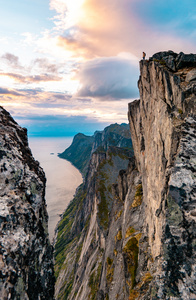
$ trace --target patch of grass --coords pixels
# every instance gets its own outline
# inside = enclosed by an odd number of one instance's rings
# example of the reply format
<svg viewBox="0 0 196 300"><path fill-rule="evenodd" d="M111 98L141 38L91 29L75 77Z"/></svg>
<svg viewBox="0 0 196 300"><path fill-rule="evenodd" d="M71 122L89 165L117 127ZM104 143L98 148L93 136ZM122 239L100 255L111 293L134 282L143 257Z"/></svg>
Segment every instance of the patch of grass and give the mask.
<svg viewBox="0 0 196 300"><path fill-rule="evenodd" d="M82 252L83 242L81 242L77 249L76 259L75 262L78 263L81 253Z"/></svg>
<svg viewBox="0 0 196 300"><path fill-rule="evenodd" d="M116 236L115 237L115 242L120 241L122 238L122 230L119 230Z"/></svg>
<svg viewBox="0 0 196 300"><path fill-rule="evenodd" d="M127 230L125 236L125 238L127 238L134 234L135 233L135 229L134 228L130 226Z"/></svg>
<svg viewBox="0 0 196 300"><path fill-rule="evenodd" d="M136 187L136 191L135 196L133 202L131 206L133 208L140 206L142 202L143 195L143 191L142 184L140 184Z"/></svg>
<svg viewBox="0 0 196 300"><path fill-rule="evenodd" d="M139 243L140 238L141 240L142 234L143 233L139 233L134 236L138 241Z"/></svg>
<svg viewBox="0 0 196 300"><path fill-rule="evenodd" d="M153 61L157 62L164 66L166 65L166 63L162 58L161 60L153 58Z"/></svg>
<svg viewBox="0 0 196 300"><path fill-rule="evenodd" d="M131 285L131 289L133 289L136 283L135 279L136 275L136 273L138 265L138 257L139 249L138 240L134 237L132 237L127 243L123 249L123 252L126 253L127 262L128 268L129 274L130 272L132 284Z"/></svg>
<svg viewBox="0 0 196 300"><path fill-rule="evenodd" d="M90 286L91 291L89 295L88 299L93 300L97 299L96 298L99 286L100 279L102 267L102 263L99 263L97 270L93 271L90 276L88 284L89 288Z"/></svg>
<svg viewBox="0 0 196 300"><path fill-rule="evenodd" d="M129 300L133 300L137 299L140 295L140 293L138 291L134 290L130 290L129 299Z"/></svg>
<svg viewBox="0 0 196 300"><path fill-rule="evenodd" d="M143 282L148 282L152 280L153 278L153 277L150 272L147 272L142 279Z"/></svg>
<svg viewBox="0 0 196 300"><path fill-rule="evenodd" d="M146 294L147 291L149 287L150 282L152 281L153 277L150 272L146 272L146 274L142 277L140 281L135 288L130 290L129 300L132 300L139 299ZM154 296L156 296L155 294Z"/></svg>
<svg viewBox="0 0 196 300"><path fill-rule="evenodd" d="M107 283L111 283L113 281L114 267L112 267L113 263L113 259L112 259L109 257L107 257L107 264L106 266L107 270L106 275Z"/></svg>
<svg viewBox="0 0 196 300"><path fill-rule="evenodd" d="M113 259L112 259L109 257L107 257L107 263L110 267L113 263Z"/></svg>
<svg viewBox="0 0 196 300"><path fill-rule="evenodd" d="M123 210L119 211L116 217L115 216L115 221L117 221L121 216L123 211L121 211Z"/></svg>
<svg viewBox="0 0 196 300"><path fill-rule="evenodd" d="M114 254L116 257L118 253L117 249L114 249Z"/></svg>
<svg viewBox="0 0 196 300"><path fill-rule="evenodd" d="M105 185L105 181L104 180L100 180L99 185L98 191L100 195L100 203L98 205L98 216L100 221L100 225L105 229L107 229L108 228L109 216L108 204L107 203L106 194L105 194L107 189L106 189Z"/></svg>
<svg viewBox="0 0 196 300"><path fill-rule="evenodd" d="M72 273L68 280L64 282L63 286L62 286L58 295L58 298L56 299L61 300L66 300L71 292L74 280L74 278L73 273Z"/></svg>
<svg viewBox="0 0 196 300"><path fill-rule="evenodd" d="M182 109L178 109L178 113L182 115L183 113Z"/></svg>
<svg viewBox="0 0 196 300"><path fill-rule="evenodd" d="M72 226L78 210L79 210L86 196L86 192L83 189L83 185L81 185L77 192L76 196L74 198L71 202L63 215L62 219L61 220L58 225L58 231L57 240L55 246L55 276L58 277L59 273L67 255L67 250L74 246L79 240L80 236L81 235L74 232L72 232ZM78 248L78 252L76 255L76 260L78 260L81 252L82 244L80 244ZM89 224L89 220L87 220L87 225L85 223L84 227L87 231L87 226Z"/></svg>

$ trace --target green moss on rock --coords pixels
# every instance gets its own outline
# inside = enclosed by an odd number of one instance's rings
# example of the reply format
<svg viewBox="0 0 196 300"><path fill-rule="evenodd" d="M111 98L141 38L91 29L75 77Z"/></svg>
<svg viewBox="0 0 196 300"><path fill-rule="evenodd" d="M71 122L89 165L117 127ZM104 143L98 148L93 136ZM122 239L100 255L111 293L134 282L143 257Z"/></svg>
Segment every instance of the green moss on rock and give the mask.
<svg viewBox="0 0 196 300"><path fill-rule="evenodd" d="M112 259L109 257L107 257L106 263L107 261L106 268L106 279L108 284L110 284L113 280L114 271L114 267L112 267L113 263L113 259Z"/></svg>
<svg viewBox="0 0 196 300"><path fill-rule="evenodd" d="M100 203L98 205L98 216L100 221L100 225L105 229L107 229L108 228L109 214L108 206L106 197L106 193L105 195L107 189L106 189L104 180L100 180L99 185L98 191L100 195Z"/></svg>
<svg viewBox="0 0 196 300"><path fill-rule="evenodd" d="M135 280L137 268L138 266L138 259L139 247L137 238L133 237L127 242L127 243L123 249L123 251L126 255L127 261L128 270L131 276L131 282L132 280L131 288L133 289L134 285L135 287L136 282Z"/></svg>
<svg viewBox="0 0 196 300"><path fill-rule="evenodd" d="M135 196L133 202L131 206L133 208L140 206L142 202L143 195L143 191L142 184L139 184L136 188Z"/></svg>
<svg viewBox="0 0 196 300"><path fill-rule="evenodd" d="M97 269L98 270L93 271L90 276L89 280L88 285L89 286L91 291L90 292L88 299L93 300L97 299L96 298L99 286L100 279L102 267L102 265L100 262L98 266Z"/></svg>

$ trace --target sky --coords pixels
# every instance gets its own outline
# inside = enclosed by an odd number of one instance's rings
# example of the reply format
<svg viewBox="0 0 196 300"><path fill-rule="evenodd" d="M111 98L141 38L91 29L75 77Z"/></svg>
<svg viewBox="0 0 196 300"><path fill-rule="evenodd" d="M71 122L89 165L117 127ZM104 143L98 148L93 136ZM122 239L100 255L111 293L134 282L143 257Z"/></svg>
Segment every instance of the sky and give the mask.
<svg viewBox="0 0 196 300"><path fill-rule="evenodd" d="M147 58L160 51L172 50L176 52L196 53L196 9L195 0L61 0L0 0L0 104L11 113L15 120L22 126L28 129L29 136L72 136L78 132L91 134L96 130L101 130L109 124L127 122L128 103L139 97L137 82L139 75L139 62L142 56L142 51L146 52Z"/></svg>

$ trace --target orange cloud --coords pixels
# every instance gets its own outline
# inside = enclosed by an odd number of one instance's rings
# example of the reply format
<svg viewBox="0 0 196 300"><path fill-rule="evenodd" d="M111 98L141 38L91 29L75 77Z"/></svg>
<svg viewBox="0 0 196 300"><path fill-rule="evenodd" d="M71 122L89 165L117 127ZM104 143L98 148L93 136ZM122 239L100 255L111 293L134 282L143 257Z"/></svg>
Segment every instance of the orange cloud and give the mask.
<svg viewBox="0 0 196 300"><path fill-rule="evenodd" d="M150 26L136 14L134 8L135 0L121 0L119 4L119 0L87 0L82 4L80 17L72 28L67 28L64 33L64 34L59 37L59 45L63 47L68 51L72 51L74 56L82 56L87 59L105 56L113 56L117 55L121 52L130 52L140 58L143 50L149 55L151 55L155 52L165 49L165 45L171 49L178 52L184 49L184 41L182 38L178 38L167 32L161 32ZM186 43L186 49L191 48L191 43Z"/></svg>

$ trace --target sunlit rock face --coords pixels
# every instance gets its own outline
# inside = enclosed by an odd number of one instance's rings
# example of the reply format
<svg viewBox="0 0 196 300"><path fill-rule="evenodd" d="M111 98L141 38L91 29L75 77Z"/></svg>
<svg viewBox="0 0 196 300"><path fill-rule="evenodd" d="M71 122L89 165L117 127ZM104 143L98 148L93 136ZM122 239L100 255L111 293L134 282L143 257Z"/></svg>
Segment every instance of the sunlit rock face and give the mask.
<svg viewBox="0 0 196 300"><path fill-rule="evenodd" d="M143 197L146 207L144 221L144 233L148 238L153 264L156 268L154 274L157 299L173 299L172 296L176 299L195 299L196 291L196 222L196 141L196 118L195 113L196 91L196 55L177 54L170 51L155 54L149 61L140 61L140 68L141 74L139 82L140 98L141 99L129 104L129 118L132 138L137 167L142 177Z"/></svg>
<svg viewBox="0 0 196 300"><path fill-rule="evenodd" d="M131 300L135 299L142 300L152 299L185 300L196 299L196 182L195 178L196 164L196 124L195 109L196 91L195 70L195 55L178 54L170 51L155 54L152 58L140 62L141 75L138 83L140 92L140 100L136 100L129 105L129 119L131 135L135 157L126 157L120 148L111 147L105 151L102 147L97 151L96 146L103 137L102 133L94 145L96 149L91 155L85 180L59 223L57 241L55 248L56 268L57 281L56 286L56 299L84 300L88 299L109 300Z"/></svg>
<svg viewBox="0 0 196 300"><path fill-rule="evenodd" d="M47 232L48 220L45 201L45 175L38 162L35 161L28 146L27 134L26 129L20 127L4 109L0 106L0 227L1 231L0 238L0 299L53 299L54 282L53 267L53 255Z"/></svg>

